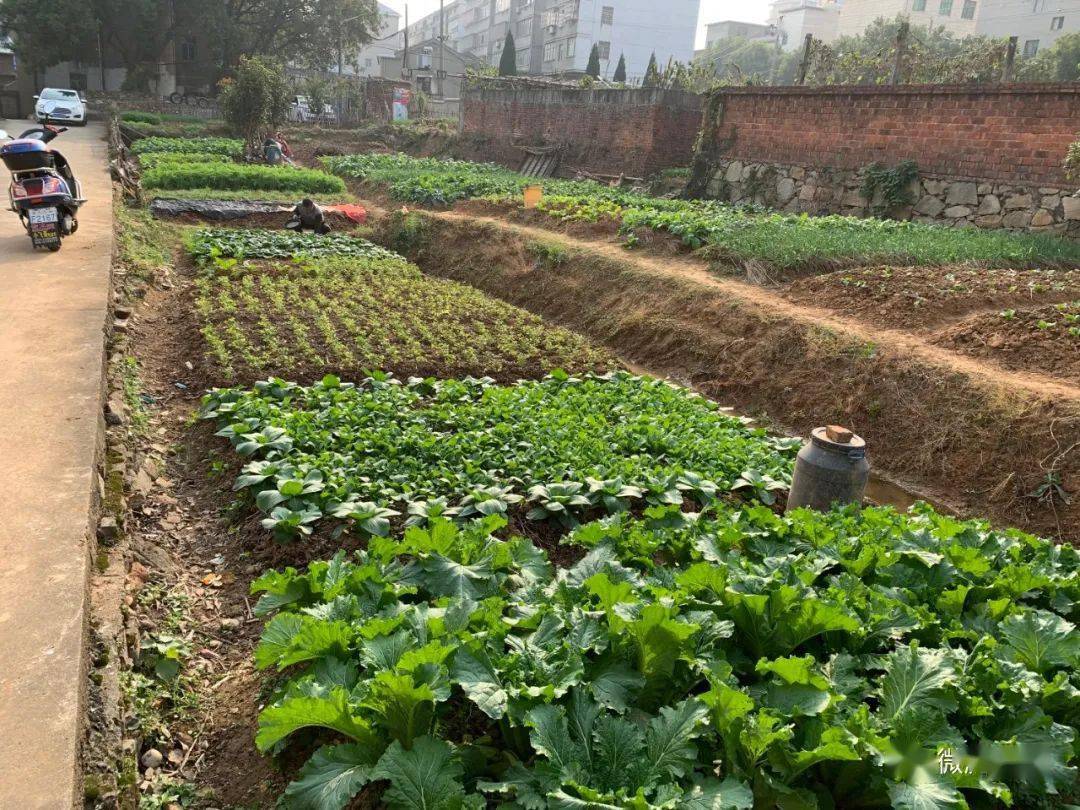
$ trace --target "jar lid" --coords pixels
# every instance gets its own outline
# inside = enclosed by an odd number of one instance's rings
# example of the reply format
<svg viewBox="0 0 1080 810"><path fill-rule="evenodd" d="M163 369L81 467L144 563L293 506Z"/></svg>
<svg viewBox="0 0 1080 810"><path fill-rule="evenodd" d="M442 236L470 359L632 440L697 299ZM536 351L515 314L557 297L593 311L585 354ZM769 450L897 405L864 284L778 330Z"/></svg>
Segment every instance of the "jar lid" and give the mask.
<svg viewBox="0 0 1080 810"><path fill-rule="evenodd" d="M850 431L839 432L831 426L815 428L811 433L811 439L814 445L826 451L847 455L853 458L860 458L866 456L866 444L864 439ZM839 438L851 437L847 442L835 440L832 436Z"/></svg>

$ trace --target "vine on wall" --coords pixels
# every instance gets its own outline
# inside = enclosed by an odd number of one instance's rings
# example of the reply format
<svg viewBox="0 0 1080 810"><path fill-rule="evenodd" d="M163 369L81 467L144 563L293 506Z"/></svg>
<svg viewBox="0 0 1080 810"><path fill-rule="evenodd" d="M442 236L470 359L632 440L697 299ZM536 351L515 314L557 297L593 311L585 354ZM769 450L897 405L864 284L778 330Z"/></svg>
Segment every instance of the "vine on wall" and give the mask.
<svg viewBox="0 0 1080 810"><path fill-rule="evenodd" d="M916 162L908 160L890 168L880 163L871 164L864 169L864 183L861 191L876 216L887 217L897 210L912 205L915 201L912 187L919 178L919 171Z"/></svg>

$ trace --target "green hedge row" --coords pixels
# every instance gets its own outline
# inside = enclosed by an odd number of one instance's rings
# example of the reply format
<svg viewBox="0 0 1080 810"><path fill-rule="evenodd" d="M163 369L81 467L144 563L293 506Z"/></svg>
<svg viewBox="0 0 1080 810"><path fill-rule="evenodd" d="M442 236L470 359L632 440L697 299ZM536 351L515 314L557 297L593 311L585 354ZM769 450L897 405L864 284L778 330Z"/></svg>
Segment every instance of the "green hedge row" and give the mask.
<svg viewBox="0 0 1080 810"><path fill-rule="evenodd" d="M244 145L243 141L239 139L210 137L206 138L149 137L135 141L131 147L133 152L140 155L148 153L210 153L238 157L243 154Z"/></svg>
<svg viewBox="0 0 1080 810"><path fill-rule="evenodd" d="M176 166L184 164L231 164L233 159L227 155L208 153L159 152L151 152L139 156L139 162L144 171L156 168L160 166Z"/></svg>
<svg viewBox="0 0 1080 810"><path fill-rule="evenodd" d="M258 165L246 165L207 163L181 163L159 165L144 172L142 180L144 187L167 190L205 188L217 190L249 190L319 193L344 193L345 185L341 179L320 171Z"/></svg>

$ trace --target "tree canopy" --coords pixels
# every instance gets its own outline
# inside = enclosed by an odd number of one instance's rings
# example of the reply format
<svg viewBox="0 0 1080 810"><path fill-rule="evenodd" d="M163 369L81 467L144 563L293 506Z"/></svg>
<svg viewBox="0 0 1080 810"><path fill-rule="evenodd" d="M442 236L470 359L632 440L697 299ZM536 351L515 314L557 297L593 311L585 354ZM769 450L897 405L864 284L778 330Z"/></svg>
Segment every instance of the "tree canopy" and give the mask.
<svg viewBox="0 0 1080 810"><path fill-rule="evenodd" d="M499 66L499 76L517 76L517 58L515 41L512 33L508 30L504 43Z"/></svg>
<svg viewBox="0 0 1080 810"><path fill-rule="evenodd" d="M264 57L241 57L235 77L222 83L221 103L226 120L237 133L243 136L249 147L256 147L268 130L274 129L285 121L289 104L290 90L282 67Z"/></svg>
<svg viewBox="0 0 1080 810"><path fill-rule="evenodd" d="M371 41L380 24L376 0L185 0L181 2L151 0L0 0L0 27L11 35L19 59L38 69L67 60L96 61L99 31L109 52L116 55L127 70L129 89L146 89L147 79L154 75L167 47L185 32L197 30L207 36L221 75L236 67L242 55L272 55L277 59L297 61L311 68L324 69L335 64L340 57Z"/></svg>
<svg viewBox="0 0 1080 810"><path fill-rule="evenodd" d="M626 83L627 75L626 63L624 54L620 54L619 60L613 76L613 81L617 83Z"/></svg>
<svg viewBox="0 0 1080 810"><path fill-rule="evenodd" d="M660 76L655 52L651 54L643 80L643 87L655 87L659 85L660 81Z"/></svg>
<svg viewBox="0 0 1080 810"><path fill-rule="evenodd" d="M98 23L91 11L82 0L56 0L50 3L37 0L0 0L0 30L9 34L14 49L20 60L34 71L42 70L55 63L76 58L90 59L96 52Z"/></svg>
<svg viewBox="0 0 1080 810"><path fill-rule="evenodd" d="M1008 40L978 36L960 37L943 28L910 25L900 69L900 80L905 83L979 83L1000 81L1004 67ZM901 15L893 19L878 18L860 35L841 38L830 44L814 41L806 78L807 84L845 84L868 85L888 83L892 78L895 63L897 35L906 21ZM771 41L733 37L716 41L694 61L696 66L711 68L718 84L792 84L798 74L802 51L787 52ZM1014 73L1015 79L1033 81L1069 81L1080 77L1080 33L1063 36L1054 47L1042 51L1037 57L1017 60Z"/></svg>
<svg viewBox="0 0 1080 810"><path fill-rule="evenodd" d="M599 78L600 74L600 58L598 44L593 44L586 69L586 74L594 78Z"/></svg>

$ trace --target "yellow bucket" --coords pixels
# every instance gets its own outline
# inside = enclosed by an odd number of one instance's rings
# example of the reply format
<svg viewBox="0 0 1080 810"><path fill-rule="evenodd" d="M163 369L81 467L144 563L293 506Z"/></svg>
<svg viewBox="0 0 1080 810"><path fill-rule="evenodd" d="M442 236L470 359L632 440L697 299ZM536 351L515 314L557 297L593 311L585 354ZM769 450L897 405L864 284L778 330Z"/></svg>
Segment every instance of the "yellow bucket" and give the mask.
<svg viewBox="0 0 1080 810"><path fill-rule="evenodd" d="M543 196L543 191L541 185L529 185L524 188L524 207L527 209L535 208L541 200Z"/></svg>

